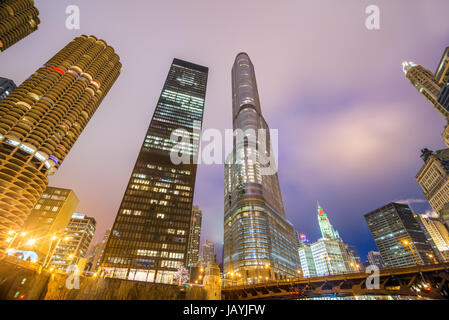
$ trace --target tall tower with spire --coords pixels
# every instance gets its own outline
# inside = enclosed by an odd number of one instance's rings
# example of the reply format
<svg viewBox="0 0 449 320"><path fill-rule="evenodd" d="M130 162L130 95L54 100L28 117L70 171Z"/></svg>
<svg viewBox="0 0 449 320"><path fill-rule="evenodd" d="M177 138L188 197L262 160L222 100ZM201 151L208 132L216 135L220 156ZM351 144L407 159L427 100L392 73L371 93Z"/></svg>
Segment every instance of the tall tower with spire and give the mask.
<svg viewBox="0 0 449 320"><path fill-rule="evenodd" d="M223 264L225 277L238 283L254 283L297 276L299 261L294 227L286 218L277 173L265 171L267 164L261 159L268 156L270 160L270 166L275 165L271 145L268 126L262 114L260 104L253 64L246 53L239 53L236 57L232 71L233 113L233 130L243 132L243 139L234 138L233 152L228 156L225 167L225 201ZM259 137L260 130L265 130L266 135L264 140ZM261 146L270 152L261 152Z"/></svg>
<svg viewBox="0 0 449 320"><path fill-rule="evenodd" d="M340 238L338 231L335 230L331 224L329 219L327 215L318 202L317 201L317 206L318 220L322 236L325 239L335 239Z"/></svg>

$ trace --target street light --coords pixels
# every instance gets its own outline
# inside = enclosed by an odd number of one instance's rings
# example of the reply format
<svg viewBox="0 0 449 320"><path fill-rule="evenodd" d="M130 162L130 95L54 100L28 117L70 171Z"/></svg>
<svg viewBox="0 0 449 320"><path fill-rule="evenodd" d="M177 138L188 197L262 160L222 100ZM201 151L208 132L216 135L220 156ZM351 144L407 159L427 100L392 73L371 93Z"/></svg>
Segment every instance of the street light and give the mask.
<svg viewBox="0 0 449 320"><path fill-rule="evenodd" d="M16 231L12 230L11 229L8 233L8 235L12 236L13 235L15 236L11 237L10 237L5 240L8 242L8 245L6 249L7 253L8 251L16 238L18 234Z"/></svg>
<svg viewBox="0 0 449 320"><path fill-rule="evenodd" d="M408 246L412 253L415 259L417 265L419 265L420 264L411 245L411 244L407 239L403 239L405 240L402 240L402 243L406 246Z"/></svg>
<svg viewBox="0 0 449 320"><path fill-rule="evenodd" d="M438 261L436 260L434 255L429 253L426 253L427 256L431 259L433 259L434 263L437 264L438 264Z"/></svg>

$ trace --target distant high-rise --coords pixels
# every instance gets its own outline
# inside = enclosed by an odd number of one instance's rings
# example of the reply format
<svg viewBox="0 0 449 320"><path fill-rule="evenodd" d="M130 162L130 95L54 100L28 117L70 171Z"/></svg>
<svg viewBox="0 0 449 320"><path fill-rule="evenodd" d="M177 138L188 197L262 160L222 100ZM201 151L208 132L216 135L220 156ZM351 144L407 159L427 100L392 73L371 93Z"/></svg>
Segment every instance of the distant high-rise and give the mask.
<svg viewBox="0 0 449 320"><path fill-rule="evenodd" d="M47 176L52 174L57 170L120 73L121 65L118 55L114 53L114 49L95 37L82 35L72 41L41 67L0 103L0 250L5 247L5 240L9 231L18 231L21 227L48 184Z"/></svg>
<svg viewBox="0 0 449 320"><path fill-rule="evenodd" d="M36 252L41 263L46 258L48 254L54 250L59 240L62 236L72 216L75 211L79 201L73 191L67 189L52 187L47 187L27 219L21 231L26 233L26 239L33 239L33 244L30 248L26 242L18 243L14 247L23 250L30 250ZM22 237L18 237L17 240L20 241Z"/></svg>
<svg viewBox="0 0 449 320"><path fill-rule="evenodd" d="M298 239L299 243L298 252L299 255L302 274L305 277L313 277L317 275L315 265L311 248L310 243L310 242L306 237L304 234L299 234Z"/></svg>
<svg viewBox="0 0 449 320"><path fill-rule="evenodd" d="M416 180L423 190L425 198L428 200L433 209L440 218L447 228L449 228L449 212L443 210L449 203L449 149L445 149L434 152L423 148L421 158L423 159L424 163L416 176Z"/></svg>
<svg viewBox="0 0 449 320"><path fill-rule="evenodd" d="M233 151L227 158L225 166L225 181L224 236L223 263L225 276L236 274L241 275L240 281L244 283L253 283L275 279L296 277L300 265L295 232L293 225L287 221L286 217L277 174L265 169L269 166L275 166L268 126L262 115L253 63L246 53L239 53L236 58L232 70L232 82L233 104L232 110L233 128L243 132L241 140L234 136ZM266 136L265 141L257 134L265 130ZM262 157L270 158L268 162L262 161Z"/></svg>
<svg viewBox="0 0 449 320"><path fill-rule="evenodd" d="M208 72L208 68L175 58L170 69L129 181L112 229L101 264L104 270L110 277L133 280L171 284L178 268L182 265L187 266L187 256L197 164L193 160L197 157L204 107ZM191 163L173 164L171 156L173 150L179 150L177 140L172 140L171 135L176 129L179 133L183 132L182 153Z"/></svg>
<svg viewBox="0 0 449 320"><path fill-rule="evenodd" d="M413 265L434 263L427 254L433 252L422 229L420 227L409 206L405 204L394 203L390 203L365 215L366 221L381 255L383 262L386 267L400 267Z"/></svg>
<svg viewBox="0 0 449 320"><path fill-rule="evenodd" d="M201 252L201 256L202 260L206 266L209 262L213 262L216 263L215 247L214 246L213 242L209 240L206 240L202 245Z"/></svg>
<svg viewBox="0 0 449 320"><path fill-rule="evenodd" d="M65 240L60 242L50 260L50 264L62 270L68 271L70 266L79 264L81 259L86 257L90 244L95 234L96 222L94 218L83 215L85 214L74 213L71 218L69 223L63 235Z"/></svg>
<svg viewBox="0 0 449 320"><path fill-rule="evenodd" d="M352 245L348 245L347 248L351 253L354 259L356 264L357 264L358 268L363 268L363 262L361 258L358 250L356 246Z"/></svg>
<svg viewBox="0 0 449 320"><path fill-rule="evenodd" d="M86 264L86 271L95 272L99 269L102 256L103 255L106 244L111 232L111 229L108 229L105 233L105 234L101 242L97 243L92 249L89 255L89 257Z"/></svg>
<svg viewBox="0 0 449 320"><path fill-rule="evenodd" d="M426 215L417 215L417 219L423 226L425 228L425 232L429 239L428 242L432 244L436 258L436 260L440 260L442 262L449 262L449 232L440 220L439 218Z"/></svg>
<svg viewBox="0 0 449 320"><path fill-rule="evenodd" d="M202 217L202 212L198 206L192 206L192 213L190 223L190 228L188 240L187 261L187 266L191 266L195 265L198 261L199 256L200 240L201 231Z"/></svg>
<svg viewBox="0 0 449 320"><path fill-rule="evenodd" d="M381 256L379 252L377 251L369 251L367 257L368 261L370 265L374 265L378 267L379 269L384 268L384 264Z"/></svg>
<svg viewBox="0 0 449 320"><path fill-rule="evenodd" d="M0 77L0 102L10 94L16 87L15 83L12 80Z"/></svg>
<svg viewBox="0 0 449 320"><path fill-rule="evenodd" d="M36 30L40 21L38 17L39 12L35 6L33 0L0 0L0 52L3 51Z"/></svg>

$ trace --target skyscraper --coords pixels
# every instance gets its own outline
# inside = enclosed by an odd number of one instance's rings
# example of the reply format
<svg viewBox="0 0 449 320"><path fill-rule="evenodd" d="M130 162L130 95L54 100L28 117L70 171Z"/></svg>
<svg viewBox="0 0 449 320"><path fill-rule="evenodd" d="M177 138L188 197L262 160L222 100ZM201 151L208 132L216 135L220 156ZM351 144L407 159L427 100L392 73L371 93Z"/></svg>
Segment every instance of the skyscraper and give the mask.
<svg viewBox="0 0 449 320"><path fill-rule="evenodd" d="M199 254L200 240L201 230L202 216L202 212L198 206L192 206L192 213L190 223L190 228L188 240L187 261L187 266L192 266L198 262Z"/></svg>
<svg viewBox="0 0 449 320"><path fill-rule="evenodd" d="M329 219L327 215L318 203L317 202L318 220L322 236L322 238L327 239L334 239L339 238L339 236L338 231L335 230L331 224Z"/></svg>
<svg viewBox="0 0 449 320"><path fill-rule="evenodd" d="M344 243L338 232L334 229L329 220L328 215L317 202L318 221L320 226L322 237L316 242L311 245L311 249L315 265L317 275L321 276L326 275L333 274L354 272L359 271L360 266L355 259L347 244Z"/></svg>
<svg viewBox="0 0 449 320"><path fill-rule="evenodd" d="M437 69L435 73L435 79L438 84L447 84L449 81L449 47L446 47L439 64Z"/></svg>
<svg viewBox="0 0 449 320"><path fill-rule="evenodd" d="M424 232L420 227L409 206L405 204L394 203L390 203L365 215L366 221L381 255L383 262L386 267L397 267L413 265L434 263L427 254L433 252L431 247L428 243Z"/></svg>
<svg viewBox="0 0 449 320"><path fill-rule="evenodd" d="M246 53L239 53L236 58L232 70L233 116L233 127L235 131L240 129L243 133L241 139L234 136L233 151L227 158L225 166L225 196L223 265L225 275L239 274L243 283L253 283L270 279L279 279L297 276L297 272L300 265L294 227L286 218L277 173L266 170L269 165L275 166L274 155L272 151L268 125L262 115L253 64ZM267 137L263 142L264 132L258 130L265 130ZM269 158L269 164L261 158Z"/></svg>
<svg viewBox="0 0 449 320"><path fill-rule="evenodd" d="M214 246L213 242L209 240L207 240L202 244L201 255L202 260L206 266L209 262L213 262L216 263L215 247Z"/></svg>
<svg viewBox="0 0 449 320"><path fill-rule="evenodd" d="M363 268L363 262L361 258L358 250L356 246L352 245L347 245L347 249L349 250L353 257L356 264L357 264L358 268Z"/></svg>
<svg viewBox="0 0 449 320"><path fill-rule="evenodd" d="M449 119L449 110L447 109L438 102L438 98L442 89L442 85L437 82L433 73L423 67L412 62L403 62L403 71L414 87L418 90L420 94L424 96L445 119Z"/></svg>
<svg viewBox="0 0 449 320"><path fill-rule="evenodd" d="M34 0L0 0L0 51L3 51L36 30L40 21L38 17L39 13L36 7L34 7Z"/></svg>
<svg viewBox="0 0 449 320"><path fill-rule="evenodd" d="M449 232L440 220L439 218L421 214L416 216L416 217L420 223L424 228L425 233L428 238L428 242L431 243L436 259L442 262L449 262Z"/></svg>
<svg viewBox="0 0 449 320"><path fill-rule="evenodd" d="M0 77L0 102L10 94L16 87L15 83L12 80Z"/></svg>
<svg viewBox="0 0 449 320"><path fill-rule="evenodd" d="M96 223L95 219L79 213L74 213L71 218L69 223L63 235L67 240L60 242L50 260L50 264L62 270L69 271L69 267L73 265L77 265L80 263L80 259L86 258L87 252L95 233Z"/></svg>
<svg viewBox="0 0 449 320"><path fill-rule="evenodd" d="M402 62L403 70L407 77L413 85L434 107L448 122L443 131L442 135L445 144L449 147L449 47L446 47L435 74L421 66L417 65L412 62Z"/></svg>
<svg viewBox="0 0 449 320"><path fill-rule="evenodd" d="M175 58L171 66L160 97L130 178L109 238L102 261L103 270L111 277L124 279L162 283L172 283L177 269L182 265L187 266L187 254L197 165L193 161L197 155L204 108L208 68ZM171 140L171 133L183 128L183 140L181 144L182 154L187 156L189 163L176 164L171 160L172 150L177 150L178 140Z"/></svg>
<svg viewBox="0 0 449 320"><path fill-rule="evenodd" d="M368 261L370 265L374 265L378 267L380 269L384 267L384 264L381 256L379 252L377 251L369 251L367 257Z"/></svg>
<svg viewBox="0 0 449 320"><path fill-rule="evenodd" d="M104 251L106 244L111 232L111 229L108 229L105 233L105 234L101 242L97 243L92 249L89 255L89 257L86 264L86 271L94 272L98 272L97 271L100 266L101 259L104 252Z"/></svg>
<svg viewBox="0 0 449 320"><path fill-rule="evenodd" d="M306 237L304 234L299 234L299 244L298 251L302 273L303 277L313 277L317 275L314 261L310 244L310 242Z"/></svg>
<svg viewBox="0 0 449 320"><path fill-rule="evenodd" d="M433 209L443 222L449 229L449 214L445 214L444 207L449 204L449 149L438 150L434 152L426 148L422 150L421 158L423 159L424 163L416 176L416 180L422 189L425 197L429 202Z"/></svg>
<svg viewBox="0 0 449 320"><path fill-rule="evenodd" d="M26 242L21 243L17 243L16 248L24 250L28 249L36 252L41 263L49 253L54 250L57 243L56 239L62 237L67 226L72 216L75 211L79 201L75 194L72 190L53 187L47 187L38 202L32 210L21 231L26 233L26 239L34 239L32 248L28 248ZM21 240L20 236L17 240Z"/></svg>
<svg viewBox="0 0 449 320"><path fill-rule="evenodd" d="M9 231L18 231L48 184L47 176L54 173L59 167L88 122L120 73L121 65L118 55L114 53L114 49L95 37L82 35L72 41L41 67L0 103L0 250L5 248L5 240Z"/></svg>

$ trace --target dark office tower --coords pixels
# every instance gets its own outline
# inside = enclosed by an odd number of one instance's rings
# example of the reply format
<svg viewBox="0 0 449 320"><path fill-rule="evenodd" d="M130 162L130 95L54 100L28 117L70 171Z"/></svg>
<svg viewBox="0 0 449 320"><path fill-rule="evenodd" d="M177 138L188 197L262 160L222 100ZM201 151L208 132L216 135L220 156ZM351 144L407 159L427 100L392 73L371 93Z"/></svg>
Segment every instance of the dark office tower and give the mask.
<svg viewBox="0 0 449 320"><path fill-rule="evenodd" d="M6 98L0 102L0 250L5 247L6 234L11 231L18 231L49 183L47 177L57 170L90 119L120 73L121 65L118 55L114 53L114 49L95 37L82 35L72 41L28 78Z"/></svg>
<svg viewBox="0 0 449 320"><path fill-rule="evenodd" d="M170 154L176 142L170 139L172 131L183 128L184 135L190 139L183 146L183 154L187 154L191 161L197 155L204 107L208 68L174 58L165 83L125 192L102 259L102 269L111 277L124 279L162 283L171 283L178 268L182 265L187 266L189 232L196 173L196 162L173 164Z"/></svg>
<svg viewBox="0 0 449 320"><path fill-rule="evenodd" d="M435 73L435 78L438 84L445 84L449 82L449 47L447 47L444 52L439 64L436 72Z"/></svg>
<svg viewBox="0 0 449 320"><path fill-rule="evenodd" d="M365 219L381 255L383 263L387 267L398 267L421 264L427 264L434 263L428 255L433 253L432 249L428 242L425 234L408 205L395 203L391 203L365 215Z"/></svg>
<svg viewBox="0 0 449 320"><path fill-rule="evenodd" d="M40 21L38 17L39 11L34 6L34 0L0 0L0 51L3 51L36 30Z"/></svg>
<svg viewBox="0 0 449 320"><path fill-rule="evenodd" d="M237 283L253 283L296 276L300 266L295 231L293 225L286 220L284 209L277 173L266 169L268 164L262 157L270 157L270 165L275 166L272 152L268 126L262 115L253 64L246 53L240 53L236 57L232 72L233 112L233 129L245 132L242 139L234 138L233 151L227 158L225 168L224 247L223 263L225 276L231 279L237 275ZM266 129L266 137L265 141L258 136L259 129Z"/></svg>
<svg viewBox="0 0 449 320"><path fill-rule="evenodd" d="M190 223L190 228L188 240L187 261L187 265L188 267L192 266L198 262L199 255L200 239L201 232L202 216L202 212L198 206L193 206L191 218Z"/></svg>
<svg viewBox="0 0 449 320"><path fill-rule="evenodd" d="M0 77L0 102L10 94L16 87L15 83L12 80Z"/></svg>

